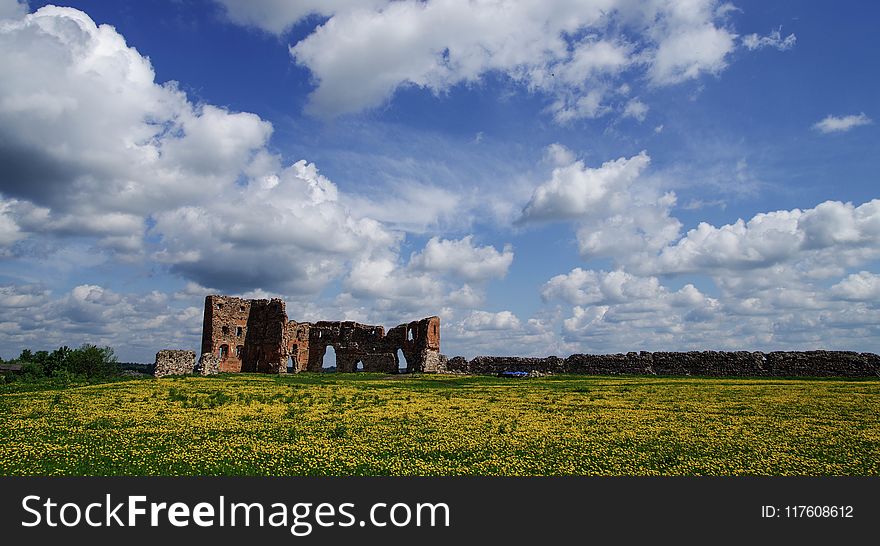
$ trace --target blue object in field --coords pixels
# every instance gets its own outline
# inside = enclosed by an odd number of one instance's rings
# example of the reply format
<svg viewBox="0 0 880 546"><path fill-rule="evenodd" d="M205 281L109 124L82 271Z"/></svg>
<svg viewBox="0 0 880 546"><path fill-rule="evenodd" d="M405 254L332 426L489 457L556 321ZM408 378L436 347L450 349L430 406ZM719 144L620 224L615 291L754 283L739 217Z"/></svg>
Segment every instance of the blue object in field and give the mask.
<svg viewBox="0 0 880 546"><path fill-rule="evenodd" d="M530 376L528 372L520 371L503 371L498 374L499 377L508 377L521 378Z"/></svg>

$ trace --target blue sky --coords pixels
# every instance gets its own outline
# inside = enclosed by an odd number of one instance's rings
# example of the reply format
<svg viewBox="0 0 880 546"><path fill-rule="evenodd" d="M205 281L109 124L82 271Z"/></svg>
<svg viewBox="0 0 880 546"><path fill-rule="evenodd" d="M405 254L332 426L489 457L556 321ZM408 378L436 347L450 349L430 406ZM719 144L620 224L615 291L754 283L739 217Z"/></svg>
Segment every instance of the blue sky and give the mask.
<svg viewBox="0 0 880 546"><path fill-rule="evenodd" d="M469 1L304 0L300 2L212 0L69 2L60 7L0 0L0 357L13 357L22 349L89 343L113 346L124 360L149 362L158 349L198 347L203 297L210 292L285 299L293 320L344 319L389 326L428 315L441 315L443 353L540 355L639 350L828 348L880 352L880 201L876 186L880 81L872 26L880 8L864 3L761 2L697 0Z"/></svg>

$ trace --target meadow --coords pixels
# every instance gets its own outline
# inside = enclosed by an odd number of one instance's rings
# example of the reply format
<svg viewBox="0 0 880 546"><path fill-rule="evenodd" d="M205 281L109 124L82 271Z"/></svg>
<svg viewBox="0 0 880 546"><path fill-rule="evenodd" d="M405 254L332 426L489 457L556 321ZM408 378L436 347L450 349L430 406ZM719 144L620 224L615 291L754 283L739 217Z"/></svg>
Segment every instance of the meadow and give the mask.
<svg viewBox="0 0 880 546"><path fill-rule="evenodd" d="M561 376L526 379L441 375L397 376L359 373L276 376L249 374L135 379L90 385L0 390L0 475L880 475L880 380L751 379Z"/></svg>

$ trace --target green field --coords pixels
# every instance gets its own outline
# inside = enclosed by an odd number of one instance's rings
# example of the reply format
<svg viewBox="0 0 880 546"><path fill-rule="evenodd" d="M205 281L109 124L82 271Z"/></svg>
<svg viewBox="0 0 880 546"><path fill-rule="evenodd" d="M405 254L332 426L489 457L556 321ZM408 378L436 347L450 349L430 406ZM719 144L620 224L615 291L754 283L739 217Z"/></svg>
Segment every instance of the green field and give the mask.
<svg viewBox="0 0 880 546"><path fill-rule="evenodd" d="M880 475L880 381L559 376L534 379L509 379L463 376L391 376L362 374L235 375L132 380L74 387L0 391L0 475L651 475Z"/></svg>

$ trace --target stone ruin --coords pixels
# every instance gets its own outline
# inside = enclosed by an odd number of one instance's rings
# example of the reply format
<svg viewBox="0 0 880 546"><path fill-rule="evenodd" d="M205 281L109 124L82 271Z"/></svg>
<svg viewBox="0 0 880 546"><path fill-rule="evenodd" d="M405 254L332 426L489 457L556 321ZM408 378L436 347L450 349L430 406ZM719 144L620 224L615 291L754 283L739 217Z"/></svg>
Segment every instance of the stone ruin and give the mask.
<svg viewBox="0 0 880 546"><path fill-rule="evenodd" d="M154 370L154 376L159 377L167 375L184 375L194 373L196 366L195 354L193 351L181 350L160 350L156 355Z"/></svg>
<svg viewBox="0 0 880 546"><path fill-rule="evenodd" d="M359 371L388 373L415 372L494 375L517 372L538 376L548 374L697 376L798 377L880 377L880 358L877 354L846 351L778 351L765 353L757 351L635 352L602 355L574 354L564 359L554 356L542 358L479 356L469 361L460 356L448 359L440 353L440 319L436 316L396 326L386 333L383 327L344 321L297 322L288 319L284 302L279 299L245 299L216 295L206 296L201 353L198 364L192 351L163 350L156 354L155 375L215 374L221 372L255 372L259 373L320 372L329 346L335 349L337 372ZM403 354L407 364L402 371L398 354Z"/></svg>
<svg viewBox="0 0 880 546"><path fill-rule="evenodd" d="M329 346L335 350L337 371L344 372L364 371L371 372L398 373L401 364L398 354L402 353L406 363L405 372L441 372L442 362L440 351L440 318L435 316L396 326L386 333L383 326L366 325L350 321L320 321L312 323L288 320L284 301L277 299L261 299L251 300L219 295L206 296L201 351L203 360L216 356L218 372L284 373L305 371L322 372L324 356Z"/></svg>
<svg viewBox="0 0 880 546"><path fill-rule="evenodd" d="M167 349L157 352L154 367L154 376L159 377L170 375L188 375L192 374L209 375L213 375L219 373L219 359L215 356L211 354L203 354L196 364L195 352L184 350L171 350Z"/></svg>

